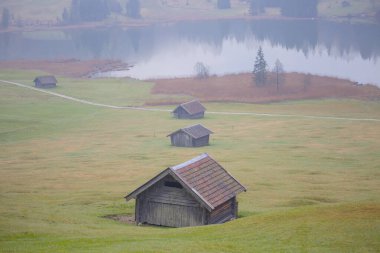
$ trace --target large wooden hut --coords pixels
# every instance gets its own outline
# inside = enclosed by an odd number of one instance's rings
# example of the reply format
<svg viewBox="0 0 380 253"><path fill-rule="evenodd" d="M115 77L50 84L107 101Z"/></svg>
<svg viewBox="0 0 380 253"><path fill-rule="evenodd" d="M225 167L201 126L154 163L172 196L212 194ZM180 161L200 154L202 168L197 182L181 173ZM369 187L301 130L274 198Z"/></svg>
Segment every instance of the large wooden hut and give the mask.
<svg viewBox="0 0 380 253"><path fill-rule="evenodd" d="M196 124L198 125L189 126L189 127L182 128L168 135L167 137L170 137L172 146L183 147L200 147L209 145L209 137L213 132L200 124Z"/></svg>
<svg viewBox="0 0 380 253"><path fill-rule="evenodd" d="M247 190L219 164L207 154L205 153L201 155L181 164L168 168L129 194L125 197L126 201L136 198L135 213L135 220L138 225L144 223L162 226L175 227L181 227L223 223L237 217L238 213L238 203L235 197L240 193Z"/></svg>
<svg viewBox="0 0 380 253"><path fill-rule="evenodd" d="M39 76L34 79L35 87L40 88L52 88L56 87L57 81L55 77L53 76Z"/></svg>
<svg viewBox="0 0 380 253"><path fill-rule="evenodd" d="M187 102L180 105L174 109L172 113L173 113L174 117L180 119L196 119L203 118L205 113L206 109L199 101L195 100L193 101Z"/></svg>

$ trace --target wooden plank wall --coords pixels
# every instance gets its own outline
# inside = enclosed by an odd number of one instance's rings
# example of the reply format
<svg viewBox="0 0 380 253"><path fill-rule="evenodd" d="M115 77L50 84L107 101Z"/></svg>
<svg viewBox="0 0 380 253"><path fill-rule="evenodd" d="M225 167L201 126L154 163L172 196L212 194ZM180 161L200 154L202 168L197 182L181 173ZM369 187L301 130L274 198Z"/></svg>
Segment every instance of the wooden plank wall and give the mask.
<svg viewBox="0 0 380 253"><path fill-rule="evenodd" d="M193 146L196 147L200 147L209 145L209 135L205 136L201 138L197 139L193 139Z"/></svg>
<svg viewBox="0 0 380 253"><path fill-rule="evenodd" d="M177 205L147 201L144 205L146 212L144 212L143 220L147 223L156 225L172 227L182 227L202 225L202 209L199 207L194 207Z"/></svg>
<svg viewBox="0 0 380 253"><path fill-rule="evenodd" d="M201 225L205 223L204 212L203 208L184 188L180 189L175 187L171 187L165 186L165 182L176 182L171 176L167 176L158 182L153 186L138 196L137 202L138 204L138 209L136 212L136 221L143 223L165 226L175 227L192 226Z"/></svg>
<svg viewBox="0 0 380 253"><path fill-rule="evenodd" d="M177 109L175 113L173 113L174 117L180 119L196 119L203 118L204 116L204 112L199 113L197 114L191 115L186 112L182 107L181 107Z"/></svg>
<svg viewBox="0 0 380 253"><path fill-rule="evenodd" d="M235 206L236 198L232 198L219 206L214 210L210 213L208 223L211 224L217 224L225 222L234 218L236 218L235 211L236 213Z"/></svg>
<svg viewBox="0 0 380 253"><path fill-rule="evenodd" d="M193 145L193 138L187 134L183 132L179 132L171 136L171 139L172 145L182 147L192 147Z"/></svg>

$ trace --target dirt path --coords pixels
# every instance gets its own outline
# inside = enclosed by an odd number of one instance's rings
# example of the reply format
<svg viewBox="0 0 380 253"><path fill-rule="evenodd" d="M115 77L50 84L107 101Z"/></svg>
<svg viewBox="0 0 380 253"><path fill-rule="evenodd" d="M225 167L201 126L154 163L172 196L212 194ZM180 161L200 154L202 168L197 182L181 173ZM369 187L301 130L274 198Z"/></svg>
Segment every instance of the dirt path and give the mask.
<svg viewBox="0 0 380 253"><path fill-rule="evenodd" d="M0 80L0 84L1 83L9 84L28 89L47 94L80 103L95 106L106 108L117 109L122 109L135 110L146 111L163 112L167 113L173 111L171 110L163 109L159 109L139 107L123 106L118 106L99 103L93 102L86 100L80 99L50 91L40 89L27 85L10 81L4 80ZM301 118L314 119L335 120L358 121L365 121L380 122L380 119L372 118L353 118L343 117L321 116L305 115L283 114L256 113L254 112L218 112L208 111L207 114L226 115L243 115L248 116L281 117L288 117Z"/></svg>

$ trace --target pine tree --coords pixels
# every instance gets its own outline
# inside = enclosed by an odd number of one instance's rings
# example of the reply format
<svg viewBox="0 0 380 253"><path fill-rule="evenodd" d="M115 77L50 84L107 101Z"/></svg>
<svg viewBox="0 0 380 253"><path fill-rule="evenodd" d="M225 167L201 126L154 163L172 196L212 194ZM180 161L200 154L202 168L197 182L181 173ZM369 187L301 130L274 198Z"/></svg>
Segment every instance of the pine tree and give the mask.
<svg viewBox="0 0 380 253"><path fill-rule="evenodd" d="M262 86L266 84L267 64L265 60L263 51L261 45L258 50L254 65L254 69L253 71L255 82L257 86Z"/></svg>
<svg viewBox="0 0 380 253"><path fill-rule="evenodd" d="M110 15L110 11L106 0L72 0L70 10L70 22L72 23L89 22L97 21L101 21L105 19Z"/></svg>
<svg viewBox="0 0 380 253"><path fill-rule="evenodd" d="M2 20L1 24L4 29L5 27L5 29L9 27L10 22L11 18L11 16L10 12L8 8L3 8L2 15Z"/></svg>
<svg viewBox="0 0 380 253"><path fill-rule="evenodd" d="M259 15L265 12L265 6L262 0L250 0L249 10L249 14L253 16L258 15Z"/></svg>
<svg viewBox="0 0 380 253"><path fill-rule="evenodd" d="M227 9L231 8L230 0L218 0L217 3L217 8L220 9Z"/></svg>
<svg viewBox="0 0 380 253"><path fill-rule="evenodd" d="M67 8L64 8L64 10L62 14L62 22L65 24L70 23L70 14Z"/></svg>
<svg viewBox="0 0 380 253"><path fill-rule="evenodd" d="M139 0L128 0L126 4L126 8L127 16L136 19L141 18L140 11L140 4Z"/></svg>

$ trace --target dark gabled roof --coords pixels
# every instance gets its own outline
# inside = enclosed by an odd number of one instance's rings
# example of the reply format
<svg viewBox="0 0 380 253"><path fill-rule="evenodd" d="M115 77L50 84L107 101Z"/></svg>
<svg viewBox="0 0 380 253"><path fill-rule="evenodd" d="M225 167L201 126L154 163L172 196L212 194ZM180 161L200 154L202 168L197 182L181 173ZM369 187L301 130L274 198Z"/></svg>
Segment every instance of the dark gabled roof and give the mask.
<svg viewBox="0 0 380 253"><path fill-rule="evenodd" d="M220 165L206 153L201 155L181 164L168 168L146 183L125 197L127 201L135 197L169 174L172 176L206 208L210 211L213 210L221 204L234 197L238 194L246 190L247 189L243 186Z"/></svg>
<svg viewBox="0 0 380 253"><path fill-rule="evenodd" d="M196 124L198 125L189 126L184 128L182 128L168 135L167 136L167 137L175 134L182 131L186 133L195 139L196 139L209 135L213 133L212 131L206 128L200 124Z"/></svg>
<svg viewBox="0 0 380 253"><path fill-rule="evenodd" d="M53 76L38 76L40 77L36 77L34 80L34 82L40 81L39 82L42 84L46 84L57 83L57 81L55 77Z"/></svg>
<svg viewBox="0 0 380 253"><path fill-rule="evenodd" d="M195 100L189 102L187 102L180 105L173 111L173 113L177 111L178 109L178 108L182 107L188 114L193 115L207 111L206 110L206 109L199 101Z"/></svg>

